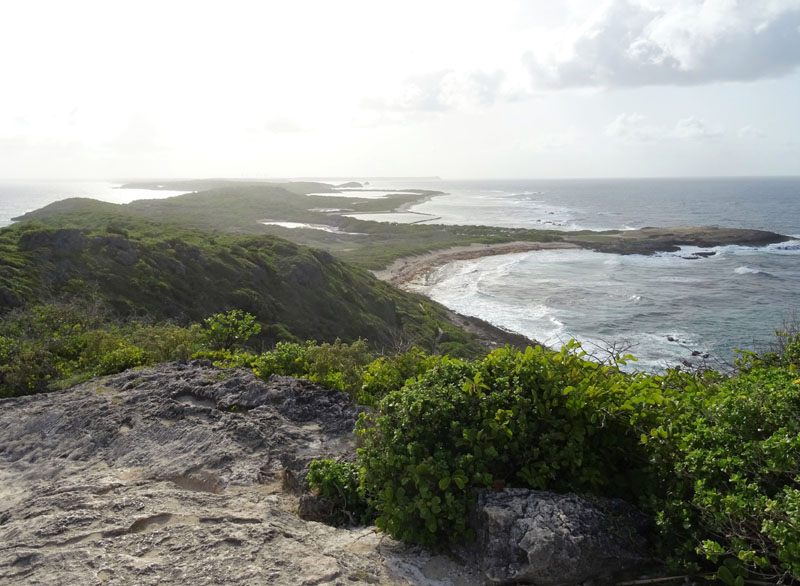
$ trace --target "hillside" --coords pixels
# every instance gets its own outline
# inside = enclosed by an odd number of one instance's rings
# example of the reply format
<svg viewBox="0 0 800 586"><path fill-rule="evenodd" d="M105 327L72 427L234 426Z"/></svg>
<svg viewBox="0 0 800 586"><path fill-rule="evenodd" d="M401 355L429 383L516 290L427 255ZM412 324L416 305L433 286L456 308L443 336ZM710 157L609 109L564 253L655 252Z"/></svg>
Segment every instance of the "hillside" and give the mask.
<svg viewBox="0 0 800 586"><path fill-rule="evenodd" d="M343 263L324 251L303 247L269 235L238 236L215 234L127 218L118 222L106 219L92 228L53 228L34 223L19 224L0 231L0 314L35 304L70 298L91 299L108 306L118 317L154 320L171 320L179 323L196 322L214 313L238 308L255 315L262 325L261 344L268 347L278 340L313 339L322 341L367 339L375 348L393 348L412 342L431 351L438 340L439 350L465 354L479 353L482 347L476 337L456 326L448 310L419 296L405 293L375 279L370 273ZM91 216L82 218L85 225L92 224Z"/></svg>

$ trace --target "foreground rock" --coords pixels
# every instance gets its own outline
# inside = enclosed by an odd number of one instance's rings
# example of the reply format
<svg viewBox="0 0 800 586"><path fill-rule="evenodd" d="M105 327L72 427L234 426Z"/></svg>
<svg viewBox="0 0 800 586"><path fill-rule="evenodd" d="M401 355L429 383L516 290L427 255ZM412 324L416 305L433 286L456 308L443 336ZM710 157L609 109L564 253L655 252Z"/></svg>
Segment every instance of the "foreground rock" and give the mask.
<svg viewBox="0 0 800 586"><path fill-rule="evenodd" d="M308 465L314 457L354 458L353 428L358 412L346 395L289 377L275 377L267 384L245 370L220 370L201 362L166 364L91 381L68 391L0 401L0 584L231 584L292 586L373 584L431 586L471 586L527 580L539 585L573 584L629 567L642 558L638 549L631 549L603 525L608 519L577 497L522 490L483 493L477 512L479 542L452 557L401 544L369 528L345 529L299 519L297 513Z"/></svg>
<svg viewBox="0 0 800 586"><path fill-rule="evenodd" d="M420 549L403 546L367 528L348 530L300 520L296 515L297 497L290 490L301 486L309 460L318 457L336 457L352 452L352 429L357 413L345 395L286 377L264 383L245 370L223 371L198 363L170 364L92 381L66 392L0 401L0 584L247 584L294 585L411 584L443 586L478 584L476 576L445 558Z"/></svg>
<svg viewBox="0 0 800 586"><path fill-rule="evenodd" d="M648 528L648 519L628 504L615 499L598 499L591 502L575 494L561 495L549 492L520 489L508 489L498 492L485 491L480 494L473 522L478 538L474 548L476 558L481 560L481 568L492 584L530 583L539 586L565 586L579 584L587 580L602 580L639 567L648 561L646 533Z"/></svg>

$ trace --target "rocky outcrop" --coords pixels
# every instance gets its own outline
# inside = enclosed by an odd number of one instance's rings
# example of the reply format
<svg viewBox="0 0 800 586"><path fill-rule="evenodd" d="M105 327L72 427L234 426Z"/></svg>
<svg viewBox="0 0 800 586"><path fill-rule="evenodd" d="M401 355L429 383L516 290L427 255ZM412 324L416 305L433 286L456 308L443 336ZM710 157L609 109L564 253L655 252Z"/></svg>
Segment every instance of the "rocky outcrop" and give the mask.
<svg viewBox="0 0 800 586"><path fill-rule="evenodd" d="M309 461L317 457L338 457L353 450L352 428L358 411L345 395L285 376L263 383L246 370L220 370L198 361L187 364L173 363L90 381L66 392L0 400L0 584L143 584L350 585L359 584L478 585L475 575L444 557L399 544L369 528L339 529L301 520L295 513Z"/></svg>
<svg viewBox="0 0 800 586"><path fill-rule="evenodd" d="M562 234L563 242L571 242L583 247L601 252L621 254L653 254L659 252L674 252L680 250L680 246L694 246L706 248L729 245L750 246L763 246L789 241L793 238L768 231L707 226L694 227L690 226L675 226L671 227L649 227L633 230L615 230L603 232L594 232L588 231ZM713 255L713 250L701 253L695 253L696 259Z"/></svg>
<svg viewBox="0 0 800 586"><path fill-rule="evenodd" d="M274 377L266 383L245 369L221 370L197 361L189 363L171 363L97 379L63 392L0 400L0 584L231 584L291 586L371 584L433 586L467 586L528 581L543 585L571 584L629 567L642 559L641 542L624 538L631 526L638 530L639 517L616 501L587 502L575 496L518 490L482 493L475 518L479 540L474 549L449 556L398 543L370 527L336 528L298 517L326 517L324 499L300 499L311 459L354 457L353 427L359 411L345 394L289 377Z"/></svg>
<svg viewBox="0 0 800 586"><path fill-rule="evenodd" d="M574 494L559 495L551 492L522 489L508 489L500 491L485 491L480 494L472 521L477 537L473 554L480 562L481 568L491 584L508 584L527 583L539 586L571 586L589 580L598 581L638 567L647 561L647 518L631 506L617 499L598 499L591 501Z"/></svg>

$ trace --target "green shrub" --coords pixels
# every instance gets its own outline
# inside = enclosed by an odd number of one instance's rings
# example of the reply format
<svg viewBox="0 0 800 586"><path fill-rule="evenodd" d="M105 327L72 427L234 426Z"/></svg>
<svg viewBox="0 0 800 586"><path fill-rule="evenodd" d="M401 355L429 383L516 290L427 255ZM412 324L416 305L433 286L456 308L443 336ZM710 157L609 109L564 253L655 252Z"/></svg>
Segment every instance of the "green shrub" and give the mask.
<svg viewBox="0 0 800 586"><path fill-rule="evenodd" d="M215 367L224 369L241 367L253 369L259 356L243 351L219 350L213 350L203 349L192 354L191 358L210 360Z"/></svg>
<svg viewBox="0 0 800 586"><path fill-rule="evenodd" d="M99 307L72 301L30 307L7 314L0 323L0 396L11 396L48 391L79 383L93 376L115 373L130 367L170 360L184 360L200 349L203 340L199 325L184 327L172 324L149 324L116 321Z"/></svg>
<svg viewBox="0 0 800 586"><path fill-rule="evenodd" d="M331 500L335 507L333 522L337 524L362 524L371 520L373 510L366 497L361 481L361 472L360 467L357 463L349 462L339 462L328 459L321 459L312 461L307 479L310 487L321 495Z"/></svg>
<svg viewBox="0 0 800 586"><path fill-rule="evenodd" d="M642 404L630 401L629 384L633 383L644 396L657 390L649 379L622 374L614 366L603 366L584 360L577 344L571 344L558 353L530 347L524 353L508 348L491 353L484 361L469 363L445 358L402 390L389 393L378 404L378 413L360 417L357 429L364 442L359 452L365 471L365 486L375 497L378 526L400 539L424 544L467 535L465 520L476 489L493 486L515 486L631 497L631 487L641 488L650 482L646 457L631 419Z"/></svg>
<svg viewBox="0 0 800 586"><path fill-rule="evenodd" d="M52 354L42 345L23 340L18 340L4 336L0 336L0 397L7 397L37 393L47 390L54 379L58 378L59 372L55 365Z"/></svg>
<svg viewBox="0 0 800 586"><path fill-rule="evenodd" d="M100 360L95 370L95 375L105 375L118 373L127 369L144 365L150 362L145 352L140 347L125 345L121 346L104 355Z"/></svg>
<svg viewBox="0 0 800 586"><path fill-rule="evenodd" d="M362 387L358 396L358 403L374 406L376 402L390 392L401 389L408 380L415 378L428 370L438 363L439 357L430 356L413 346L408 352L397 354L392 357L380 357L367 365L362 374Z"/></svg>
<svg viewBox="0 0 800 586"><path fill-rule="evenodd" d="M193 324L187 327L183 327L173 324L168 323L157 325L143 325L135 324L130 329L129 337L132 344L141 348L150 357L153 362L161 362L177 360L187 360L195 349L199 348L203 342L204 338L201 327L197 324Z"/></svg>
<svg viewBox="0 0 800 586"><path fill-rule="evenodd" d="M362 374L364 367L372 361L374 357L364 340L358 340L348 345L337 339L334 343L308 346L305 353L304 360L307 370L307 378L325 387L348 392L351 396L355 397L362 386Z"/></svg>
<svg viewBox="0 0 800 586"><path fill-rule="evenodd" d="M266 380L273 374L288 376L302 377L306 375L308 369L304 359L308 347L315 344L315 342L307 342L303 345L292 342L278 342L273 350L261 354L254 362L253 367L256 375Z"/></svg>
<svg viewBox="0 0 800 586"><path fill-rule="evenodd" d="M800 381L794 366L785 367L775 366L756 366L684 400L684 409L673 421L674 432L668 441L648 446L658 467L664 492L655 495L657 517L666 548L682 564L701 563L703 559L728 564L720 567L720 577L725 578L732 569L763 580L788 582L800 576Z"/></svg>
<svg viewBox="0 0 800 586"><path fill-rule="evenodd" d="M261 326L256 321L256 317L239 309L223 313L218 313L206 318L203 322L205 328L203 332L204 340L212 350L228 350L247 341L251 336L256 335L261 331Z"/></svg>
<svg viewBox="0 0 800 586"><path fill-rule="evenodd" d="M253 361L254 372L261 378L267 379L273 374L293 376L307 379L329 388L348 392L351 396L356 397L361 388L363 368L374 359L366 343L362 340L347 344L337 340L332 344L326 343L319 345L314 342L307 342L303 345L289 342L279 342L273 351L264 353Z"/></svg>

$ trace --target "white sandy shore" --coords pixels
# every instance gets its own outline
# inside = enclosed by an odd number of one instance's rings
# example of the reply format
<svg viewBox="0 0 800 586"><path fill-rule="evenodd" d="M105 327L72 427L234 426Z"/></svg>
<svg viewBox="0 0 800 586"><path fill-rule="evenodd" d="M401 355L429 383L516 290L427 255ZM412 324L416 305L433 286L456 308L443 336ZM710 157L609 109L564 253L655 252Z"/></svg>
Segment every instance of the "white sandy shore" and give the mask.
<svg viewBox="0 0 800 586"><path fill-rule="evenodd" d="M458 246L414 256L402 257L396 260L384 269L372 272L376 277L393 285L400 286L412 280L425 275L438 266L454 261L471 259L494 255L517 253L538 250L569 249L580 248L576 244L561 242L529 242L520 241L511 243L493 244L473 244L466 246Z"/></svg>

